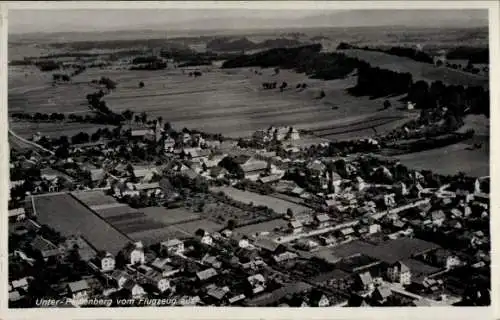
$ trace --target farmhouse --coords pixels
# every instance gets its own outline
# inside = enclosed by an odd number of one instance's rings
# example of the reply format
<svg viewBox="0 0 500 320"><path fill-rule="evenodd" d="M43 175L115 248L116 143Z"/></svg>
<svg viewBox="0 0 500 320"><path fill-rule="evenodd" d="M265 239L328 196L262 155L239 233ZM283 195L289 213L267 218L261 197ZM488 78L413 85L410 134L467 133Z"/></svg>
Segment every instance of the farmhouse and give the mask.
<svg viewBox="0 0 500 320"><path fill-rule="evenodd" d="M243 171L246 179L252 180L254 181L258 180L261 174L265 172L268 166L267 162L261 160L253 159L255 158L251 158L242 164L241 163L241 168Z"/></svg>
<svg viewBox="0 0 500 320"><path fill-rule="evenodd" d="M170 240L162 242L161 245L161 250L165 250L167 253L172 254L180 254L184 252L184 242L178 239L170 239Z"/></svg>

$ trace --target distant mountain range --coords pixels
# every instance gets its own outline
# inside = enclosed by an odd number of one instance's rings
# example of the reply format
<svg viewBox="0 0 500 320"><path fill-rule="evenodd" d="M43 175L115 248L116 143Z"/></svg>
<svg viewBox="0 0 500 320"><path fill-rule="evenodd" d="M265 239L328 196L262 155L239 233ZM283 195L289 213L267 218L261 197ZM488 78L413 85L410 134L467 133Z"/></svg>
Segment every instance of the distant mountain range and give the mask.
<svg viewBox="0 0 500 320"><path fill-rule="evenodd" d="M101 32L137 30L166 31L164 32L195 30L221 30L294 29L322 27L338 27L342 28L380 26L429 27L481 27L488 26L488 10L419 10L411 9L399 10L370 10L331 10L324 13L317 13L323 11L311 10L306 12L275 10L184 10L180 11L178 16L171 12L158 10L147 13L131 10L122 14L115 12L94 12L91 20L85 19L83 13L73 11L61 16L55 13L51 19L52 14L41 17L36 12L31 14L36 18L29 19L29 15L21 14L9 16L11 33L17 33L28 28L43 32ZM169 13L171 17L165 17Z"/></svg>

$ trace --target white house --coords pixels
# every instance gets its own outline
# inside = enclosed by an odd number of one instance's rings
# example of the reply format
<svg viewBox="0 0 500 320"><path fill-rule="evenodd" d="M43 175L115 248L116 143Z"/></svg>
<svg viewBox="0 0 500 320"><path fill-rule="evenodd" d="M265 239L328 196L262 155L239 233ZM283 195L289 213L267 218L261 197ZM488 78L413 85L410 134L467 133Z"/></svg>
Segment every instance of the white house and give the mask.
<svg viewBox="0 0 500 320"><path fill-rule="evenodd" d="M161 250L165 250L167 253L172 254L182 254L185 250L184 242L178 239L171 239L160 243Z"/></svg>
<svg viewBox="0 0 500 320"><path fill-rule="evenodd" d="M97 255L97 257L91 262L102 272L109 272L114 270L115 268L115 260L114 256L110 253L109 252L105 252L105 253Z"/></svg>
<svg viewBox="0 0 500 320"><path fill-rule="evenodd" d="M143 264L145 263L145 259L144 248L142 242L138 241L140 242L131 243L124 249L124 253L125 255L129 260L131 265L139 264Z"/></svg>
<svg viewBox="0 0 500 320"><path fill-rule="evenodd" d="M387 276L389 280L389 281L402 284L403 285L407 285L411 284L411 274L410 270L404 263L400 262L397 262L387 268Z"/></svg>

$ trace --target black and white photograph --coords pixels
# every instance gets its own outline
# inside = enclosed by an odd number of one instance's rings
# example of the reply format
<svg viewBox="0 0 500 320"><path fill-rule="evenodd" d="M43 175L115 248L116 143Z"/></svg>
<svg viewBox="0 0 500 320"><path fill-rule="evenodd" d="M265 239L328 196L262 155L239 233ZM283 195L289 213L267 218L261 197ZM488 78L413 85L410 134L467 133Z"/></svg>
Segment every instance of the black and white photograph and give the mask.
<svg viewBox="0 0 500 320"><path fill-rule="evenodd" d="M276 9L235 3L230 7L178 7L108 8L96 0L87 8L53 4L47 6L7 8L3 27L8 27L6 72L7 86L5 129L9 147L8 166L8 215L6 247L9 309L172 307L242 307L278 309L410 307L488 307L492 305L490 209L490 18L489 8L338 8L311 1L310 8L293 9L282 2Z"/></svg>

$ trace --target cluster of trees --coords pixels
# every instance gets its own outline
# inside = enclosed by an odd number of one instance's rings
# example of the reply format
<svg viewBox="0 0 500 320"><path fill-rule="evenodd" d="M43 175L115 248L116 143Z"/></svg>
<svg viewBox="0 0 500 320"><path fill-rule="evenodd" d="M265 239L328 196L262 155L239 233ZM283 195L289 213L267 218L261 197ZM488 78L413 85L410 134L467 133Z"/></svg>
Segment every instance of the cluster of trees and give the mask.
<svg viewBox="0 0 500 320"><path fill-rule="evenodd" d="M480 86L474 86L464 87L460 85L446 85L439 81L432 82L430 86L426 81L416 81L410 88L408 92L407 100L412 101L420 109L434 109L438 107L447 107L455 116L462 116L467 113L478 114L483 114L489 117L490 110L489 95L489 91Z"/></svg>
<svg viewBox="0 0 500 320"><path fill-rule="evenodd" d="M457 133L452 133L435 137L428 137L417 140L407 144L400 144L392 145L391 147L396 149L401 150L406 154L407 153L418 152L435 148L438 148L453 144L472 138L474 134L474 130L470 130L463 134Z"/></svg>
<svg viewBox="0 0 500 320"><path fill-rule="evenodd" d="M409 73L403 73L392 71L370 66L368 63L360 62L358 69L358 77L356 86L349 89L349 92L354 95L362 96L367 95L373 98L386 97L384 96L406 94L412 84L412 75Z"/></svg>
<svg viewBox="0 0 500 320"><path fill-rule="evenodd" d="M32 115L33 114L18 112L20 113L15 113L11 114L11 117L16 119L23 120L39 122L40 121L62 121L66 118L64 114L62 113L54 113L48 114L40 113L38 112Z"/></svg>
<svg viewBox="0 0 500 320"><path fill-rule="evenodd" d="M362 47L342 42L337 46L337 50L359 49L368 51L372 51L381 52L402 57L410 58L410 59L421 62L433 64L434 62L432 57L426 53L420 50L408 47L399 47L395 46L385 50L380 48L374 48L366 46Z"/></svg>
<svg viewBox="0 0 500 320"><path fill-rule="evenodd" d="M190 72L189 75L190 77L194 76L195 78L200 76L203 74L199 71L193 71L195 72Z"/></svg>
<svg viewBox="0 0 500 320"><path fill-rule="evenodd" d="M54 73L53 75L52 73L52 78L54 82L58 81L69 82L71 78L70 77L69 75L65 74Z"/></svg>
<svg viewBox="0 0 500 320"><path fill-rule="evenodd" d="M244 37L239 39L233 40L229 38L217 38L212 40L207 43L207 49L211 51L231 51L229 52L261 49L280 48L292 46L297 46L301 45L301 42L295 39L280 38L274 39L268 39L258 43L250 41L248 38Z"/></svg>
<svg viewBox="0 0 500 320"><path fill-rule="evenodd" d="M223 63L222 68L256 67L261 67L265 68L272 67L280 67L286 69L291 69L297 66L300 61L312 56L314 53L319 54L322 47L319 43L314 45L310 45L292 48L277 48L264 51L249 55L242 55L228 60Z"/></svg>
<svg viewBox="0 0 500 320"><path fill-rule="evenodd" d="M304 73L312 78L328 80L343 78L359 67L360 61L357 59L348 57L341 53L321 53L322 48L321 44L313 44L304 46L289 48L281 48L273 49L249 55L244 55L228 60L223 63L222 68L255 67L260 67L264 68L273 67L277 67L285 69L293 69L300 73Z"/></svg>
<svg viewBox="0 0 500 320"><path fill-rule="evenodd" d="M489 47L466 47L462 46L451 50L447 53L446 58L450 60L467 60L472 63L487 64L489 63Z"/></svg>
<svg viewBox="0 0 500 320"><path fill-rule="evenodd" d="M227 156L220 161L218 165L224 168L238 179L243 179L244 177L244 172L243 170L237 161L233 157Z"/></svg>
<svg viewBox="0 0 500 320"><path fill-rule="evenodd" d="M167 63L163 61L158 60L153 62L142 64L130 66L130 70L162 70L167 68Z"/></svg>
<svg viewBox="0 0 500 320"><path fill-rule="evenodd" d="M276 89L277 85L277 82L266 82L262 84L262 87L265 89Z"/></svg>
<svg viewBox="0 0 500 320"><path fill-rule="evenodd" d="M43 61L39 61L35 63L35 66L39 68L39 70L43 72L47 72L57 70L59 70L61 66L60 64L53 60L45 60Z"/></svg>
<svg viewBox="0 0 500 320"><path fill-rule="evenodd" d="M305 89L307 88L307 84L305 83L299 83L296 85L296 89Z"/></svg>

